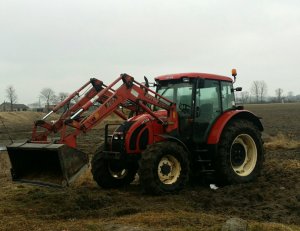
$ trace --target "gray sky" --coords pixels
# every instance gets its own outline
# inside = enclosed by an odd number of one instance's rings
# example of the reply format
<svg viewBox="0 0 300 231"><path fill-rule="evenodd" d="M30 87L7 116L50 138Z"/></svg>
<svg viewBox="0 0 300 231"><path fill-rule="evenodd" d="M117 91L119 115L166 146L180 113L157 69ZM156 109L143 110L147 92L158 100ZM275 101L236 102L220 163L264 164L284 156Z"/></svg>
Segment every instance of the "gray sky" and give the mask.
<svg viewBox="0 0 300 231"><path fill-rule="evenodd" d="M237 68L238 74L237 85L248 91L253 80L264 80L268 86L268 94L273 96L276 88L282 87L285 94L290 91L300 95L300 0L184 0L106 0L0 0L0 103L5 100L5 89L10 85L15 86L19 103L32 103L37 101L41 88L50 87L56 92L72 92L92 77L101 79L108 83L124 72L133 75L136 79L141 81L144 74L150 78L163 74L182 72L203 72L220 74L230 76L231 68Z"/></svg>

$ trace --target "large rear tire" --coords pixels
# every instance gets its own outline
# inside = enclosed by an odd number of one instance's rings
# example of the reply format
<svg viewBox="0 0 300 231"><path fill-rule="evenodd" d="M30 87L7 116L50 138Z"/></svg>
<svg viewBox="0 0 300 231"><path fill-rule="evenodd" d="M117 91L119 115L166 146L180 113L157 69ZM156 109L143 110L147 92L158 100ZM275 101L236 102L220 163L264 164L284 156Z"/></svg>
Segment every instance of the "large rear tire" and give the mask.
<svg viewBox="0 0 300 231"><path fill-rule="evenodd" d="M137 172L138 164L134 162L130 163L121 160L117 160L109 159L104 158L103 150L103 146L100 146L96 152L92 160L92 169L91 171L94 179L100 187L108 189L111 188L118 188L123 187L130 184L134 179Z"/></svg>
<svg viewBox="0 0 300 231"><path fill-rule="evenodd" d="M262 169L264 158L263 142L261 138L261 133L257 126L256 126L251 122L247 120L236 120L231 122L224 128L218 146L218 153L216 154L215 161L216 170L218 179L217 180L221 185L245 183L255 180L259 176Z"/></svg>
<svg viewBox="0 0 300 231"><path fill-rule="evenodd" d="M183 148L183 147L173 142L162 142L160 143L155 143L148 146L146 150L143 151L142 156L140 162L139 170L140 184L145 193L150 194L154 194L156 195L161 194L172 193L181 190L185 186L189 179L189 163L188 154Z"/></svg>

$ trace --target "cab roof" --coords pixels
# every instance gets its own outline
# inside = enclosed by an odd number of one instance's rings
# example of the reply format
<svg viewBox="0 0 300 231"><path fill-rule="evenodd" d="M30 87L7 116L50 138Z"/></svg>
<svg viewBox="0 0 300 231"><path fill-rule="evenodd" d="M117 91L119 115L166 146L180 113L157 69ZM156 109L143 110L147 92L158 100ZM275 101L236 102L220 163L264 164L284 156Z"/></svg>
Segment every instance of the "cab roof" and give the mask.
<svg viewBox="0 0 300 231"><path fill-rule="evenodd" d="M225 76L213 74L203 73L178 73L176 74L172 74L162 75L155 78L156 81L162 81L175 79L180 79L184 77L191 78L200 78L217 80L228 81L232 82L233 81L232 78Z"/></svg>

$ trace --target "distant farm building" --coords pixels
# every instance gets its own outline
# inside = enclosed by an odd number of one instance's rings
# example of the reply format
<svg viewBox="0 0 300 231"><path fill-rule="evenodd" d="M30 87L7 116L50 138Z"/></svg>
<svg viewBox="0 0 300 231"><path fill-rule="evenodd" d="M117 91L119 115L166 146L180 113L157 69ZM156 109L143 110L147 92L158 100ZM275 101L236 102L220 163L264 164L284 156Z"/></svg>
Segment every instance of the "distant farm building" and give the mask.
<svg viewBox="0 0 300 231"><path fill-rule="evenodd" d="M4 112L5 111L26 111L30 108L24 104L13 104L11 109L11 104L7 102L5 102L1 104L0 107L0 111Z"/></svg>

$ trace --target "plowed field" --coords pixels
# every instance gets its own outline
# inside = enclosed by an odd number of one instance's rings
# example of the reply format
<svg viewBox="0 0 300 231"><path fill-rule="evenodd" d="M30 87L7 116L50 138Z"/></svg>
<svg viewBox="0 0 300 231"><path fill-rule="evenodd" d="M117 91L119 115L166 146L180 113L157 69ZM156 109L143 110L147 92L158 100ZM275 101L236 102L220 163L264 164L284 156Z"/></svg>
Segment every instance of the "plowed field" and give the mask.
<svg viewBox="0 0 300 231"><path fill-rule="evenodd" d="M271 142L275 143L279 133L287 140L283 149L280 145L275 149L269 146L266 152L266 158L262 174L257 181L248 184L234 185L224 187L213 190L207 185L200 184L187 187L178 194L163 196L151 196L142 194L137 180L126 188L119 190L103 190L94 183L89 172L79 178L71 188L59 189L12 183L10 179L9 162L5 152L0 152L0 230L221 230L222 226L226 220L232 217L238 217L248 221L248 230L300 230L300 146L296 146L300 143L300 104L279 104L277 105L252 105L245 107L262 117L265 128L264 136L266 143ZM14 140L30 138L31 122L42 115L26 112L28 113L0 113L1 117ZM98 144L102 142L103 124L85 136L81 137L79 147L90 154L96 149ZM0 122L0 144L8 144L9 140L6 130ZM289 149L289 144L291 140L297 145Z"/></svg>

